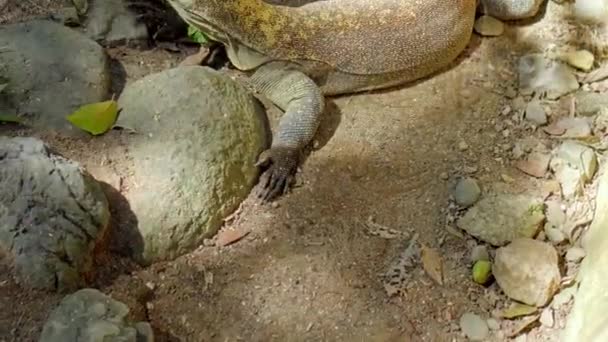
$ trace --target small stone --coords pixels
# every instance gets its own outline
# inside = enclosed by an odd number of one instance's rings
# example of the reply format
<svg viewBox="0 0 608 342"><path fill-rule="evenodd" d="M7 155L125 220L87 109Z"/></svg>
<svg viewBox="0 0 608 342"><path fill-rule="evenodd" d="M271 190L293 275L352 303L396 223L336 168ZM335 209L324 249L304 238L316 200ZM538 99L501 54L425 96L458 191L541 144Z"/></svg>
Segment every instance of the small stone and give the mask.
<svg viewBox="0 0 608 342"><path fill-rule="evenodd" d="M576 102L576 113L581 116L589 117L597 114L603 109L608 108L608 98L605 93L587 92L578 92L575 94Z"/></svg>
<svg viewBox="0 0 608 342"><path fill-rule="evenodd" d="M458 149L461 151L466 151L468 148L469 147L467 143L463 141L461 141L458 145Z"/></svg>
<svg viewBox="0 0 608 342"><path fill-rule="evenodd" d="M473 247L471 251L470 259L472 263L474 263L481 260L487 261L491 260L490 259L487 247L484 245L478 245L474 247Z"/></svg>
<svg viewBox="0 0 608 342"><path fill-rule="evenodd" d="M545 211L547 222L551 224L554 227L561 227L566 221L566 215L561 206L560 202L556 200L550 200L545 202L546 209Z"/></svg>
<svg viewBox="0 0 608 342"><path fill-rule="evenodd" d="M495 331L500 329L500 324L497 319L492 318L490 318L486 320L486 322L490 330Z"/></svg>
<svg viewBox="0 0 608 342"><path fill-rule="evenodd" d="M568 262L578 263L579 262L586 256L586 254L585 250L579 247L571 247L567 252L565 258Z"/></svg>
<svg viewBox="0 0 608 342"><path fill-rule="evenodd" d="M563 118L558 121L556 125L560 130L564 130L564 133L561 134L562 137L575 138L583 138L588 137L592 135L592 130L591 125L587 118L583 117L569 117L567 118Z"/></svg>
<svg viewBox="0 0 608 342"><path fill-rule="evenodd" d="M545 234L549 241L555 245L556 245L560 244L566 240L566 236L562 230L558 228L556 228L547 223L545 226L544 230Z"/></svg>
<svg viewBox="0 0 608 342"><path fill-rule="evenodd" d="M483 15L477 19L474 25L474 28L476 32L483 36L498 36L504 33L504 23L497 19L493 17L487 15Z"/></svg>
<svg viewBox="0 0 608 342"><path fill-rule="evenodd" d="M440 178L440 179L444 180L448 180L449 178L449 174L446 172L442 172L442 174L441 172L439 176Z"/></svg>
<svg viewBox="0 0 608 342"><path fill-rule="evenodd" d="M489 330L487 325L485 321L479 316L475 314L471 313L465 313L460 319L460 327L462 331L470 340L475 341L481 341L486 339L489 334Z"/></svg>
<svg viewBox="0 0 608 342"><path fill-rule="evenodd" d="M544 109L539 100L534 100L529 102L526 107L525 118L535 124L539 125L543 125L547 123L547 115Z"/></svg>
<svg viewBox="0 0 608 342"><path fill-rule="evenodd" d="M493 269L493 274L498 284L505 294L516 301L539 307L546 305L559 288L561 276L558 265L558 256L554 247L547 243L527 238L515 239L510 245L497 249Z"/></svg>
<svg viewBox="0 0 608 342"><path fill-rule="evenodd" d="M585 181L590 181L597 171L598 165L597 157L593 149L582 144L572 141L564 141L558 148L556 152L556 156L575 168L583 172Z"/></svg>
<svg viewBox="0 0 608 342"><path fill-rule="evenodd" d="M563 289L557 294L554 297L552 301L551 306L554 310L558 310L559 309L564 305L570 302L576 292L577 287L576 286L572 286Z"/></svg>
<svg viewBox="0 0 608 342"><path fill-rule="evenodd" d="M566 54L565 59L568 64L576 68L580 69L584 71L589 71L593 67L594 61L594 55L590 52L586 50L578 50L576 51L572 51Z"/></svg>
<svg viewBox="0 0 608 342"><path fill-rule="evenodd" d="M544 219L544 206L542 201L538 199L524 195L500 194L488 194L467 211L464 216L457 220L457 226L477 238L495 246L502 246L519 237L535 237L542 227Z"/></svg>
<svg viewBox="0 0 608 342"><path fill-rule="evenodd" d="M545 308L541 313L539 320L542 325L549 328L552 328L554 324L553 311L551 308Z"/></svg>
<svg viewBox="0 0 608 342"><path fill-rule="evenodd" d="M117 301L95 289L82 289L70 295L66 296L50 314L48 319L43 328L39 341L44 342L83 341L153 341L153 332L149 325L143 322L135 323L128 320L129 308L124 303Z"/></svg>
<svg viewBox="0 0 608 342"><path fill-rule="evenodd" d="M479 198L481 194L481 190L476 180L472 178L468 177L460 180L457 184L453 192L454 200L455 198L456 203L462 207L468 207L474 204Z"/></svg>

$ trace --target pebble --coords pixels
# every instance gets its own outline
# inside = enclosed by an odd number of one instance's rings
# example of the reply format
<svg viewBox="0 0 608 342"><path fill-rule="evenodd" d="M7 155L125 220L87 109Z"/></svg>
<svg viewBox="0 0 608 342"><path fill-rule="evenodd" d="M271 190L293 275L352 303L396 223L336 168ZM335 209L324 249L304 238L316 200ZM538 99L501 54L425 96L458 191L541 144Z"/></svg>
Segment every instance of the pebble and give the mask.
<svg viewBox="0 0 608 342"><path fill-rule="evenodd" d="M575 262L573 263L580 262L586 255L586 254L585 250L579 247L571 247L567 252L565 258L568 262Z"/></svg>
<svg viewBox="0 0 608 342"><path fill-rule="evenodd" d="M481 194L481 190L476 180L472 178L468 177L460 180L456 185L453 192L453 196L457 204L465 208L470 206L477 202Z"/></svg>
<svg viewBox="0 0 608 342"><path fill-rule="evenodd" d="M467 143L463 141L461 141L458 145L458 149L461 151L466 151L468 148L469 147Z"/></svg>
<svg viewBox="0 0 608 342"><path fill-rule="evenodd" d="M559 269L557 252L553 246L547 243L528 238L521 238L515 240L510 244L497 250L494 262L493 271L494 276L499 286L508 297L523 303L539 307L546 305L559 288L561 276Z"/></svg>
<svg viewBox="0 0 608 342"><path fill-rule="evenodd" d="M500 324L497 319L492 318L490 318L486 320L487 326L488 324L489 329L495 331L500 329Z"/></svg>
<svg viewBox="0 0 608 342"><path fill-rule="evenodd" d="M566 215L561 206L560 202L556 200L545 201L545 207L546 207L545 211L547 222L551 224L554 227L561 227L566 221Z"/></svg>
<svg viewBox="0 0 608 342"><path fill-rule="evenodd" d="M568 64L576 68L580 69L584 71L589 71L593 67L594 61L594 55L590 52L586 50L579 50L575 51L572 51L566 54L565 59Z"/></svg>
<svg viewBox="0 0 608 342"><path fill-rule="evenodd" d="M566 236L562 230L558 228L553 227L550 223L546 223L545 226L544 230L545 234L549 241L555 245L557 245L565 241L566 240Z"/></svg>
<svg viewBox="0 0 608 342"><path fill-rule="evenodd" d="M470 260L473 264L474 263L481 260L489 261L490 259L487 247L484 245L478 245L474 247L473 247L471 251Z"/></svg>
<svg viewBox="0 0 608 342"><path fill-rule="evenodd" d="M538 125L543 125L547 123L547 115L544 109L539 100L533 100L528 103L526 107L525 116L526 119Z"/></svg>
<svg viewBox="0 0 608 342"><path fill-rule="evenodd" d="M483 36L498 36L504 33L504 23L497 19L491 16L487 15L483 15L477 19L474 25L474 28L476 32Z"/></svg>
<svg viewBox="0 0 608 342"><path fill-rule="evenodd" d="M521 237L534 237L542 229L544 220L543 202L536 198L525 195L519 195L499 193L488 193L465 213L457 222L457 226L478 239L496 246L502 246L507 244L514 239Z"/></svg>
<svg viewBox="0 0 608 342"><path fill-rule="evenodd" d="M586 180L590 180L596 172L598 167L598 163L596 155L592 148L586 146L577 142L571 141L564 141L558 148L556 152L557 157L563 160L577 169L583 171Z"/></svg>
<svg viewBox="0 0 608 342"><path fill-rule="evenodd" d="M554 324L553 310L550 308L545 308L541 313L539 320L542 325L549 328L552 328Z"/></svg>
<svg viewBox="0 0 608 342"><path fill-rule="evenodd" d="M479 316L475 314L471 313L465 313L460 319L460 327L463 333L472 341L481 341L487 338L489 331L487 323Z"/></svg>
<svg viewBox="0 0 608 342"><path fill-rule="evenodd" d="M439 176L440 178L440 179L444 180L448 180L449 178L449 174L446 172L442 172L442 174L441 172Z"/></svg>

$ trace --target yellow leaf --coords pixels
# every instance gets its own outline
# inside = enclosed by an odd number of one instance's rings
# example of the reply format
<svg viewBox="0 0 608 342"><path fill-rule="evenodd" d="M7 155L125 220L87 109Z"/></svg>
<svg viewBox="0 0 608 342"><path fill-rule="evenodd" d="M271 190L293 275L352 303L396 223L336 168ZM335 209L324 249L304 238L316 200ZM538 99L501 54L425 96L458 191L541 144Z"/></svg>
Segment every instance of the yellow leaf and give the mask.
<svg viewBox="0 0 608 342"><path fill-rule="evenodd" d="M116 119L118 111L118 106L117 102L113 100L103 102L88 104L81 107L66 118L75 126L94 135L98 135L106 132L112 127Z"/></svg>
<svg viewBox="0 0 608 342"><path fill-rule="evenodd" d="M505 318L509 319L518 317L522 316L526 316L534 313L537 311L536 307L518 303L513 303L510 307L506 309L502 312L502 316Z"/></svg>
<svg viewBox="0 0 608 342"><path fill-rule="evenodd" d="M423 267L428 275L440 285L444 284L443 283L442 268L443 270L441 255L434 249L422 245L421 256Z"/></svg>

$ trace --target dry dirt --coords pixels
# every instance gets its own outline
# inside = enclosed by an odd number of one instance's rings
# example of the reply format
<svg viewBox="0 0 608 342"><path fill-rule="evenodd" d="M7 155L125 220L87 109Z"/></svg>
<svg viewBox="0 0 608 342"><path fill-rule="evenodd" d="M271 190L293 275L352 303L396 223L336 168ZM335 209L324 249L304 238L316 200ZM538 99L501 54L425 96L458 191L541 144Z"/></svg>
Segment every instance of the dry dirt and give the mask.
<svg viewBox="0 0 608 342"><path fill-rule="evenodd" d="M506 95L516 84L516 57L533 49L540 36L549 39L559 23L559 14L542 14L533 26L508 26L506 33L498 38L473 37L469 48L450 69L412 85L392 90L330 99L328 115L319 132L317 148L303 165L298 187L271 206L261 207L248 200L227 227L252 231L243 240L226 247L205 247L175 260L141 268L120 254L120 223L123 205L120 194L121 184L135 181L120 173L124 165L120 131L94 140L61 138L47 134L1 127L0 134L29 134L39 136L64 155L82 163L95 176L115 188L109 192L115 218L112 253L99 258L97 281L91 285L129 304L136 318L150 320L160 341L272 341L463 341L457 321L464 312L475 312L487 318L503 299L496 284L486 288L471 282L468 258L471 240L450 235L444 226L451 185L465 170L472 171L484 188L499 182L505 173L516 181L506 186L515 191L538 191L544 181L534 180L513 168L508 149L519 136L538 134L513 128L508 136L502 134L501 113L510 102ZM410 233L417 232L425 245L438 249L444 259L444 285L437 285L421 269L415 270L406 294L391 299L386 296L379 276L406 245L407 240L387 240L365 234L365 223L371 216L378 224ZM13 281L11 267L0 265L0 341L35 341L50 310L58 303L62 296L23 289ZM109 52L123 64L129 83L149 73L175 66L192 50L176 53L157 48L144 51L119 47ZM555 341L555 330L535 328L528 335L528 341ZM17 16L3 18L4 23L25 18L20 11ZM271 108L273 125L281 113ZM459 149L460 142L467 142L467 150ZM531 36L523 36L524 28Z"/></svg>

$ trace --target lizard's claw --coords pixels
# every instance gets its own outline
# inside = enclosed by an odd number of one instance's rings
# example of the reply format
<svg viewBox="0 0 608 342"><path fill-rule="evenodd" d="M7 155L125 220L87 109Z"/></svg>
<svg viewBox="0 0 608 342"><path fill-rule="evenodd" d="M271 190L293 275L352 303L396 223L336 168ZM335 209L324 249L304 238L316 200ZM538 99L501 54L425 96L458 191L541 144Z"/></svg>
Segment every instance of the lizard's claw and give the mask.
<svg viewBox="0 0 608 342"><path fill-rule="evenodd" d="M257 197L264 202L269 201L276 197L284 194L288 191L296 173L298 158L298 150L288 147L273 147L261 153L255 165L261 167L271 164L262 175L258 184Z"/></svg>

